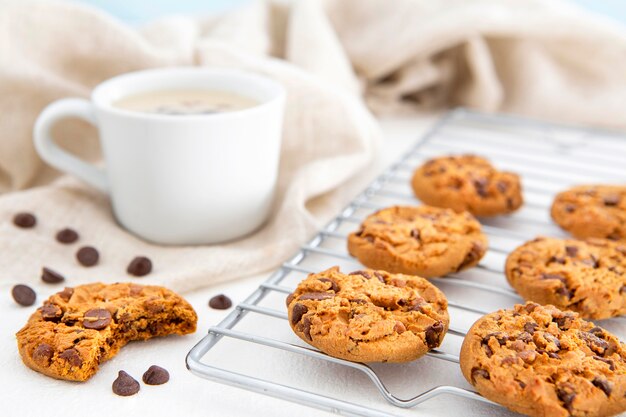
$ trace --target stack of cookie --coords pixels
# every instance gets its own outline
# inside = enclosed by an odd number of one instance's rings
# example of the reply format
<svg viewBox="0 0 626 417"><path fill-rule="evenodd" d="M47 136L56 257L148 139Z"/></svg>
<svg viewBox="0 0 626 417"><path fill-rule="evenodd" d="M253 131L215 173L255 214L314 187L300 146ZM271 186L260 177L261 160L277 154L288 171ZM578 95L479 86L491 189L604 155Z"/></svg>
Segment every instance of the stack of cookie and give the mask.
<svg viewBox="0 0 626 417"><path fill-rule="evenodd" d="M607 416L626 410L626 351L616 337L582 318L604 319L626 313L626 187L583 186L558 194L552 208L552 217L562 227L583 240L540 237L522 245L509 255L505 267L507 280L528 303L487 315L476 322L465 338L460 357L463 375L482 395L515 411L534 416ZM484 217L508 214L523 206L522 189L518 174L499 171L483 158L470 155L440 157L426 162L415 171L411 183L416 197L428 205L391 207L372 213L348 239L348 252L369 269L343 274L336 267L307 277L287 299L290 326L299 337L327 354L352 361L373 362L404 362L418 358L441 344L449 323L446 296L426 279L443 276L476 266L487 250L488 242L475 216Z"/></svg>

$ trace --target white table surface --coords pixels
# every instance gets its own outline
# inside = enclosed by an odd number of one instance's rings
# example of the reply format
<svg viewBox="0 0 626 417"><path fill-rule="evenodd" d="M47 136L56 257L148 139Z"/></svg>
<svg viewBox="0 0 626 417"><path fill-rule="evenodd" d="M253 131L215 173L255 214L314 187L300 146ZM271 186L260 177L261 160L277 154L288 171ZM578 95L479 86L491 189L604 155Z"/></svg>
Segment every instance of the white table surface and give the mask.
<svg viewBox="0 0 626 417"><path fill-rule="evenodd" d="M328 416L328 413L244 390L201 379L191 374L185 367L184 358L190 348L205 335L208 328L216 324L229 312L210 309L207 304L210 297L219 293L226 293L236 305L268 277L267 273L208 288L184 295L197 311L199 317L198 330L195 334L183 337L172 337L128 344L115 358L104 364L96 375L86 383L71 383L52 379L32 371L23 365L17 351L14 334L26 321L34 309L17 306L10 296L11 283L0 283L0 415L8 417L19 416L71 417L86 416L211 416L230 417L254 415L258 417L269 416L275 417L300 415L311 416ZM380 150L378 171L386 167L432 125L437 116L428 116L382 120L384 141ZM171 377L170 382L162 386L141 386L141 391L133 397L119 397L111 393L111 385L119 370L124 370L139 380L144 371L152 364L157 364L169 370ZM46 298L49 294L39 294L38 300ZM370 172L372 179L378 172Z"/></svg>

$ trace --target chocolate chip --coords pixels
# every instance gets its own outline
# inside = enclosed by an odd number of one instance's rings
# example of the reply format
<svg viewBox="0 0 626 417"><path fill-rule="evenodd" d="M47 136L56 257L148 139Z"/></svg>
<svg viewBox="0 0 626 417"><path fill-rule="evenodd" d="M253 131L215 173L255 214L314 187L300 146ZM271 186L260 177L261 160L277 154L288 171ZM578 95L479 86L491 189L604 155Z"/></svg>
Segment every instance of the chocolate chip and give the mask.
<svg viewBox="0 0 626 417"><path fill-rule="evenodd" d="M560 295L569 299L572 299L574 295L573 291L569 289L565 283L563 283L563 285L558 288L557 287L556 294Z"/></svg>
<svg viewBox="0 0 626 417"><path fill-rule="evenodd" d="M525 383L522 381L516 379L515 381L517 382L520 387L520 388L524 389L526 387L526 383Z"/></svg>
<svg viewBox="0 0 626 417"><path fill-rule="evenodd" d="M300 296L298 300L314 300L319 301L329 299L334 297L336 295L332 294L323 292L308 292L310 293L305 293Z"/></svg>
<svg viewBox="0 0 626 417"><path fill-rule="evenodd" d="M524 330L531 335L535 333L536 329L539 327L537 323L532 322L528 322L524 324Z"/></svg>
<svg viewBox="0 0 626 417"><path fill-rule="evenodd" d="M517 362L517 357L513 356L508 356L504 358L503 358L501 362L501 365L509 365L516 364Z"/></svg>
<svg viewBox="0 0 626 417"><path fill-rule="evenodd" d="M62 316L63 316L63 312L59 306L55 304L50 303L46 303L40 308L40 312L42 317L44 321L59 321Z"/></svg>
<svg viewBox="0 0 626 417"><path fill-rule="evenodd" d="M622 294L625 292L626 292L626 285L622 285L620 288L619 293Z"/></svg>
<svg viewBox="0 0 626 417"><path fill-rule="evenodd" d="M394 331L400 334L404 333L406 330L406 328L402 322L398 321L397 321L394 326Z"/></svg>
<svg viewBox="0 0 626 417"><path fill-rule="evenodd" d="M302 318L303 315L307 313L308 309L305 305L300 303L296 303L293 308L292 311L292 317L291 321L293 325L297 324Z"/></svg>
<svg viewBox="0 0 626 417"><path fill-rule="evenodd" d="M563 282L565 282L565 278L563 276L556 274L547 273L543 273L542 275L541 273L541 279L546 280L559 280Z"/></svg>
<svg viewBox="0 0 626 417"><path fill-rule="evenodd" d="M506 192L508 188L508 184L506 182L502 181L498 181L496 184L496 188L497 188L499 192L504 193Z"/></svg>
<svg viewBox="0 0 626 417"><path fill-rule="evenodd" d="M592 267L595 269L597 269L599 267L599 263L598 258L596 258L592 253L590 256L590 259L585 259L580 262L591 267Z"/></svg>
<svg viewBox="0 0 626 417"><path fill-rule="evenodd" d="M527 363L531 363L535 361L537 353L535 351L531 350L523 350L516 355L525 362Z"/></svg>
<svg viewBox="0 0 626 417"><path fill-rule="evenodd" d="M428 327L425 331L425 338L427 346L432 349L436 347L440 344L440 337L444 329L443 322L438 322Z"/></svg>
<svg viewBox="0 0 626 417"><path fill-rule="evenodd" d="M312 340L311 333L310 335L311 327L311 322L309 318L307 317L306 316L302 322L302 331L306 337L310 340Z"/></svg>
<svg viewBox="0 0 626 417"><path fill-rule="evenodd" d="M569 329L572 323L575 318L574 314L573 314L569 312L565 312L562 316L558 317L553 317L552 321L557 323L558 327L562 330L566 330Z"/></svg>
<svg viewBox="0 0 626 417"><path fill-rule="evenodd" d="M360 275L367 279L371 279L371 275L367 272L366 271L358 270L359 271L354 271L349 273L348 275Z"/></svg>
<svg viewBox="0 0 626 417"><path fill-rule="evenodd" d="M160 385L165 383L169 381L169 372L165 369L156 365L152 365L142 376L143 382L149 385Z"/></svg>
<svg viewBox="0 0 626 417"><path fill-rule="evenodd" d="M596 355L594 355L593 358L594 359L605 363L609 365L609 369L612 371L615 370L615 366L613 361L609 359L604 358Z"/></svg>
<svg viewBox="0 0 626 417"><path fill-rule="evenodd" d="M60 283L64 281L65 280L64 276L53 270L46 267L43 267L41 277L42 281L53 284Z"/></svg>
<svg viewBox="0 0 626 417"><path fill-rule="evenodd" d="M331 290L334 292L338 292L339 290L339 288L337 284L332 280L325 278L319 278L319 281L324 282L330 283L331 285L330 291Z"/></svg>
<svg viewBox="0 0 626 417"><path fill-rule="evenodd" d="M576 396L573 387L569 384L564 384L561 386L556 388L556 392L558 399L562 402L565 409L571 414L572 412L572 404Z"/></svg>
<svg viewBox="0 0 626 417"><path fill-rule="evenodd" d="M131 396L135 394L140 390L140 386L138 382L127 373L123 370L119 371L117 379L112 383L112 389L114 393L120 396Z"/></svg>
<svg viewBox="0 0 626 417"><path fill-rule="evenodd" d="M596 377L591 381L593 385L601 390L605 393L607 397L610 396L611 392L612 392L613 384L605 378L601 377Z"/></svg>
<svg viewBox="0 0 626 417"><path fill-rule="evenodd" d="M69 301L74 291L74 289L70 287L66 287L63 291L57 293L65 302Z"/></svg>
<svg viewBox="0 0 626 417"><path fill-rule="evenodd" d="M31 228L35 226L37 221L35 216L33 214L26 212L20 212L13 217L13 221L14 225L20 228Z"/></svg>
<svg viewBox="0 0 626 417"><path fill-rule="evenodd" d="M600 355L604 355L605 351L609 348L608 342L600 338L594 334L589 332L580 332L580 336L586 343L589 348L594 352Z"/></svg>
<svg viewBox="0 0 626 417"><path fill-rule="evenodd" d="M101 308L97 308L95 309L91 309L85 312L83 319L83 326L88 329L101 330L105 328L110 324L112 319L111 314L108 310Z"/></svg>
<svg viewBox="0 0 626 417"><path fill-rule="evenodd" d="M54 350L51 345L46 343L42 343L37 346L33 352L32 356L34 361L44 365L48 366L54 354Z"/></svg>
<svg viewBox="0 0 626 417"><path fill-rule="evenodd" d="M222 310L228 309L232 306L232 302L230 298L223 294L220 294L213 297L209 300L209 305L210 307L215 309Z"/></svg>
<svg viewBox="0 0 626 417"><path fill-rule="evenodd" d="M603 202L605 206L610 206L608 207L616 206L619 204L620 200L620 196L618 195L610 195L605 197L604 196Z"/></svg>
<svg viewBox="0 0 626 417"><path fill-rule="evenodd" d="M575 246L565 246L565 249L567 256L571 257L575 257L578 254L579 248Z"/></svg>
<svg viewBox="0 0 626 417"><path fill-rule="evenodd" d="M68 361L71 366L80 367L82 366L83 362L82 358L80 356L79 352L74 348L70 348L65 350L58 355L58 357L67 361Z"/></svg>
<svg viewBox="0 0 626 417"><path fill-rule="evenodd" d="M596 336L600 337L604 337L604 330L601 328L596 326L590 329L589 332L590 333Z"/></svg>
<svg viewBox="0 0 626 417"><path fill-rule="evenodd" d="M480 178L473 181L473 184L475 188L478 195L484 198L488 196L487 188L488 184L488 179L484 178Z"/></svg>
<svg viewBox="0 0 626 417"><path fill-rule="evenodd" d="M75 230L69 228L65 228L56 233L56 240L60 243L66 244L70 244L75 242L79 239L79 235L78 234Z"/></svg>
<svg viewBox="0 0 626 417"><path fill-rule="evenodd" d="M374 275L380 282L384 284L386 283L385 280L384 276L380 273L376 271L375 270Z"/></svg>
<svg viewBox="0 0 626 417"><path fill-rule="evenodd" d="M288 307L295 298L295 294L291 293L286 297L286 306Z"/></svg>
<svg viewBox="0 0 626 417"><path fill-rule="evenodd" d="M551 256L548 261L548 264L554 263L565 264L565 259L561 257Z"/></svg>
<svg viewBox="0 0 626 417"><path fill-rule="evenodd" d="M548 333L544 333L544 339L550 343L553 343L556 347L556 348L560 350L561 349L561 345L559 339L554 336Z"/></svg>
<svg viewBox="0 0 626 417"><path fill-rule="evenodd" d="M475 367L476 368L472 368L471 373L471 378L472 384L475 384L478 377L483 378L488 380L490 379L490 375L488 371L484 369Z"/></svg>
<svg viewBox="0 0 626 417"><path fill-rule="evenodd" d="M99 260L99 254L97 250L93 247L89 246L86 246L79 249L76 254L76 258L80 264L86 267L90 267L96 265Z"/></svg>
<svg viewBox="0 0 626 417"><path fill-rule="evenodd" d="M545 354L549 357L555 359L560 359L560 357L557 353L553 352L549 352L543 349L537 349L537 353L540 354Z"/></svg>
<svg viewBox="0 0 626 417"><path fill-rule="evenodd" d="M473 264L479 260L482 256L484 252L484 247L482 242L477 241L473 241L470 250L466 255L463 261L457 269L457 272L460 271L468 266Z"/></svg>
<svg viewBox="0 0 626 417"><path fill-rule="evenodd" d="M144 276L148 274L152 271L152 263L150 259L146 257L142 256L136 256L130 263L127 268L127 273L131 275L139 277Z"/></svg>
<svg viewBox="0 0 626 417"><path fill-rule="evenodd" d="M412 229L410 232L410 236L415 239L419 241L420 239L420 231L417 229Z"/></svg>
<svg viewBox="0 0 626 417"><path fill-rule="evenodd" d="M33 305L36 299L36 294L34 290L28 286L21 284L17 284L12 289L12 297L14 298L15 302L23 306L29 306Z"/></svg>
<svg viewBox="0 0 626 417"><path fill-rule="evenodd" d="M520 341L525 343L529 343L532 341L532 337L530 333L528 332L523 332L519 334L516 339Z"/></svg>
<svg viewBox="0 0 626 417"><path fill-rule="evenodd" d="M564 210L568 213L572 213L576 210L576 206L571 204L567 204L564 206Z"/></svg>
<svg viewBox="0 0 626 417"><path fill-rule="evenodd" d="M538 306L539 308L539 304L531 302L530 302L525 305L524 304L524 308L528 313L532 313Z"/></svg>

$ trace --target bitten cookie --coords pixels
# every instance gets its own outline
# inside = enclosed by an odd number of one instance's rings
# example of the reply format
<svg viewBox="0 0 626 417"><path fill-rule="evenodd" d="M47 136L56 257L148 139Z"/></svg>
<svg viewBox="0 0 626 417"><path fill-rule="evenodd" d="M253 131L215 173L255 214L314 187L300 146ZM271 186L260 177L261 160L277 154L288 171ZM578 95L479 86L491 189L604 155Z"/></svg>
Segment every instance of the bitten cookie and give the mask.
<svg viewBox="0 0 626 417"><path fill-rule="evenodd" d="M508 256L505 271L508 281L524 299L544 304L553 304L560 308L576 311L586 318L602 319L626 314L626 244L621 244L603 239L590 239L583 241L570 239L539 238L521 245Z"/></svg>
<svg viewBox="0 0 626 417"><path fill-rule="evenodd" d="M420 357L441 344L449 324L446 298L442 292L423 278L371 270L356 271L349 274L340 273L338 266L322 272L309 275L287 299L289 322L293 330L301 339L331 356L357 362L408 362Z"/></svg>
<svg viewBox="0 0 626 417"><path fill-rule="evenodd" d="M554 221L562 228L578 238L595 237L626 241L626 186L590 185L584 185L575 187L560 193L556 196L551 208L551 215Z"/></svg>
<svg viewBox="0 0 626 417"><path fill-rule="evenodd" d="M470 155L437 157L427 161L415 171L412 180L412 187L415 194L425 204L438 207L450 208L458 212L466 210L477 216L491 216L513 212L519 208L523 202L520 180L517 174L506 172L502 172L493 167L489 161L481 157Z"/></svg>
<svg viewBox="0 0 626 417"><path fill-rule="evenodd" d="M555 417L578 416L592 417L609 416L626 411L626 352L618 338L605 330L579 318L578 313L564 312L553 306L541 306L532 302L506 310L500 310L480 318L472 327L465 338L461 349L460 364L464 377L483 396L516 412L538 417Z"/></svg>
<svg viewBox="0 0 626 417"><path fill-rule="evenodd" d="M27 323L17 334L18 347L24 363L32 369L54 378L77 381L85 381L96 373L100 364L116 355L119 350L130 341L174 334L182 335L194 332L196 328L197 316L191 305L174 292L162 287L122 283L107 285L98 282L66 289L51 296L29 319Z"/></svg>
<svg viewBox="0 0 626 417"><path fill-rule="evenodd" d="M436 277L459 271L476 265L484 255L488 245L487 237L481 232L480 224L468 212L456 213L451 210L425 206L394 206L379 211L367 217L358 231L348 236L348 252L367 267L397 273L413 274L425 277Z"/></svg>

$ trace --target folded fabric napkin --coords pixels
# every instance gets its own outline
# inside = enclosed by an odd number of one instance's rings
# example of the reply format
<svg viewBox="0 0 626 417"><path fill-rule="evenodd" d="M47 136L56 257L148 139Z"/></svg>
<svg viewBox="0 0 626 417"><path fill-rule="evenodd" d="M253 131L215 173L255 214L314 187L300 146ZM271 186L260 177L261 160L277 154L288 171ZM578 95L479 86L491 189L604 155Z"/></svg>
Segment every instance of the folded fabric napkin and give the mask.
<svg viewBox="0 0 626 417"><path fill-rule="evenodd" d="M0 193L0 271L7 282L39 282L40 268L45 265L73 278L72 282L126 280L125 265L137 254L153 258L155 270L146 280L183 291L270 269L285 259L352 196L350 190L374 156L379 130L368 108L378 113L398 113L443 106L466 105L489 111L501 110L546 118L615 126L626 126L626 35L622 28L557 1L525 0L441 0L300 0L289 3L255 2L242 9L203 19L175 17L135 30L92 8L54 1L0 0ZM94 85L117 74L149 67L191 65L243 68L275 78L287 87L288 97L276 209L265 227L244 239L220 245L193 247L164 247L146 243L120 228L112 217L107 198L72 178L62 177L38 158L32 144L32 127L39 112L53 100L70 96L87 97ZM96 130L79 121L65 121L54 129L59 143L89 161L99 160ZM96 246L102 254L99 266L87 270L74 261L75 246L55 244L54 233L64 227L73 227L81 233L81 243ZM10 223L13 213L24 210L36 213L40 221L34 230L18 230Z"/></svg>

